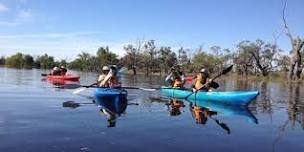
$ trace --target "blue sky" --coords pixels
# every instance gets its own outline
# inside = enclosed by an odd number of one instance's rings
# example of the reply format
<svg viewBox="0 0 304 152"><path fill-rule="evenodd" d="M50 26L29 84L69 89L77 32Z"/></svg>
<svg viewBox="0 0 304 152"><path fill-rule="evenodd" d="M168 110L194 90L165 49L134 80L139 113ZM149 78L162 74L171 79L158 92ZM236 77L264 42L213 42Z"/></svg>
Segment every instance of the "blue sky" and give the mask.
<svg viewBox="0 0 304 152"><path fill-rule="evenodd" d="M152 39L156 40L158 46L169 46L176 48L182 46L193 49L203 45L205 50L214 45L218 45L224 48L234 49L236 44L243 40L254 40L259 38L268 41L273 41L273 34L281 35L278 40L279 46L286 50L290 49L289 41L283 33L282 11L284 0L149 0L39 0L0 0L0 55L10 55L19 51L36 55L46 53L70 60L74 58L80 51L85 51L94 54L99 46L103 46L108 45L116 53L120 55L124 54L123 45L130 43L134 43L138 39ZM286 14L289 25L293 33L304 37L304 14L302 10L304 4L304 0L289 0L287 6Z"/></svg>

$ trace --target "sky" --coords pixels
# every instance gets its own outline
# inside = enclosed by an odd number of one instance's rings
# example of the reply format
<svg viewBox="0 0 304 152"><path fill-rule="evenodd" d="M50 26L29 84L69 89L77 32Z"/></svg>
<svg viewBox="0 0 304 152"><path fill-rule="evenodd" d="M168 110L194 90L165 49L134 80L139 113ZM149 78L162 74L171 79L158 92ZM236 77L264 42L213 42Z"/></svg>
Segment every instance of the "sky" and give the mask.
<svg viewBox="0 0 304 152"><path fill-rule="evenodd" d="M156 40L156 46L170 46L175 49L182 46L186 48L194 49L202 46L206 50L212 46L217 45L223 48L235 49L237 43L243 40L252 40L261 39L270 42L274 42L274 35L279 36L277 41L279 46L287 52L289 51L291 46L289 41L284 33L282 18L282 11L285 0L0 0L0 56L7 56L18 52L22 52L34 55L39 55L47 53L58 58L70 60L74 59L78 53L83 51L95 54L98 48L102 46L109 46L111 50L121 56L124 54L123 46L129 43L134 43L139 39L149 40L151 39ZM296 36L298 35L304 38L304 14L303 12L304 0L288 0L286 11L287 21L292 33Z"/></svg>

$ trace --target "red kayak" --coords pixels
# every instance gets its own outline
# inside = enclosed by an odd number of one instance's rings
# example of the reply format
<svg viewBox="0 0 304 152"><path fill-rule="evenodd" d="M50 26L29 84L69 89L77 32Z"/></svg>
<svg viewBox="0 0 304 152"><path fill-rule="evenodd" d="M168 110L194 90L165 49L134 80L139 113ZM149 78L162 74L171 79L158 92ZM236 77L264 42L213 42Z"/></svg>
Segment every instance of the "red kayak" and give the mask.
<svg viewBox="0 0 304 152"><path fill-rule="evenodd" d="M80 77L81 76L76 75L69 74L65 75L61 76L63 75L47 75L47 79L50 80L62 80L75 81L79 81Z"/></svg>
<svg viewBox="0 0 304 152"><path fill-rule="evenodd" d="M193 77L191 76L186 76L185 79L186 82L191 83L192 83L193 79Z"/></svg>

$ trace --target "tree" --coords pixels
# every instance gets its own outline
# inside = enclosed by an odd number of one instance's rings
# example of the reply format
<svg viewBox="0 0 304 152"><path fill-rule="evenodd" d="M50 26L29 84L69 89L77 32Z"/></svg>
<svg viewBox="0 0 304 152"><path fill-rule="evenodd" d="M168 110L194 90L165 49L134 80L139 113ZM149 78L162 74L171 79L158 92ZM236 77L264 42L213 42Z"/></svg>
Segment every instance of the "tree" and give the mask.
<svg viewBox="0 0 304 152"><path fill-rule="evenodd" d="M246 41L245 43L242 43L244 51L247 51L252 55L255 62L254 63L255 68L259 70L262 74L263 76L267 76L271 70L272 70L275 68L274 64L278 59L277 60L276 55L280 50L277 46L276 44L266 43L264 41L260 40L256 40L255 42Z"/></svg>
<svg viewBox="0 0 304 152"><path fill-rule="evenodd" d="M5 66L16 68L23 68L24 61L23 56L23 54L19 52L17 53L16 54L11 56L7 58L5 64L7 65Z"/></svg>
<svg viewBox="0 0 304 152"><path fill-rule="evenodd" d="M0 59L0 65L5 65L5 57L3 55Z"/></svg>
<svg viewBox="0 0 304 152"><path fill-rule="evenodd" d="M278 63L277 64L279 68L279 70L283 71L284 72L288 72L288 66L290 63L289 64L290 59L289 56L285 55L279 55Z"/></svg>
<svg viewBox="0 0 304 152"><path fill-rule="evenodd" d="M34 65L34 60L32 56L30 55L23 55L23 57L24 63L23 68L32 68Z"/></svg>
<svg viewBox="0 0 304 152"><path fill-rule="evenodd" d="M97 55L98 65L101 67L105 65L112 65L112 64L116 65L119 61L117 58L118 56L114 53L113 53L110 51L108 46L107 45L104 49L104 47L100 47L97 52Z"/></svg>
<svg viewBox="0 0 304 152"><path fill-rule="evenodd" d="M161 47L159 50L159 63L160 63L159 65L162 70L166 73L168 72L170 68L176 64L177 60L176 54L172 51L170 47Z"/></svg>
<svg viewBox="0 0 304 152"><path fill-rule="evenodd" d="M247 47L250 47L247 44L251 42L247 41L241 41L237 46L237 53L236 53L233 55L234 61L233 61L236 65L238 72L239 73L243 75L247 76L251 69L252 70L253 68L253 58L252 54L247 50L251 49Z"/></svg>
<svg viewBox="0 0 304 152"><path fill-rule="evenodd" d="M303 50L304 40L299 37L299 36L295 39L292 35L286 21L285 12L287 1L288 0L286 0L284 5L282 19L283 17L284 26L285 30L285 34L289 37L292 48L290 52L290 61L289 72L288 76L289 80L295 79L299 80L301 75L302 69L301 52L302 48Z"/></svg>
<svg viewBox="0 0 304 152"><path fill-rule="evenodd" d="M203 51L202 47L200 47L197 49L197 53L195 53L192 59L193 68L196 72L197 71L202 68L204 68L208 69L210 73L212 73L218 71L221 67L222 66L219 61L220 59L218 57L211 54L209 54Z"/></svg>
<svg viewBox="0 0 304 152"><path fill-rule="evenodd" d="M49 69L53 67L54 65L55 67L55 64L54 57L50 56L47 55L49 54L45 54L41 56L38 56L34 62L34 64L36 68Z"/></svg>
<svg viewBox="0 0 304 152"><path fill-rule="evenodd" d="M127 65L128 69L132 69L133 71L133 75L136 75L137 73L137 71L136 71L138 63L140 59L139 56L140 56L140 52L142 49L143 45L143 41L139 40L138 40L136 45L129 44L125 46L124 45L124 49L126 52L127 53L123 60L125 65Z"/></svg>
<svg viewBox="0 0 304 152"><path fill-rule="evenodd" d="M147 75L151 72L153 72L153 68L155 68L157 63L156 62L156 58L155 58L157 54L155 43L155 40L151 40L147 41L144 45L144 50L145 52L148 56L148 60L144 60L145 62L146 69L146 73Z"/></svg>

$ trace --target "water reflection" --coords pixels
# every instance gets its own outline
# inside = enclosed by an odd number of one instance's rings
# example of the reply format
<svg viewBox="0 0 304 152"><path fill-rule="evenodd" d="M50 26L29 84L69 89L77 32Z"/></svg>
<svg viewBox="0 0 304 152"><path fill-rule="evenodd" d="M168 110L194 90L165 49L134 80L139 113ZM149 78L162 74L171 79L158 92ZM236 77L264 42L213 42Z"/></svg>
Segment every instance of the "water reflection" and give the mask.
<svg viewBox="0 0 304 152"><path fill-rule="evenodd" d="M197 124L206 125L209 119L213 121L223 129L230 135L231 131L228 125L222 121L214 117L215 116L219 115L226 116L239 116L244 118L249 122L254 124L258 124L258 120L257 119L251 112L248 108L249 107L233 106L225 105L212 102L195 100L178 100L174 98L170 98L168 103L165 104L168 106L168 110L170 114L170 116L180 116L185 106L185 102L189 103L189 110L193 118Z"/></svg>
<svg viewBox="0 0 304 152"><path fill-rule="evenodd" d="M212 117L213 115L217 115L218 113L218 112L210 110L209 108L198 106L190 102L190 110L192 113L193 118L195 119L197 124L201 124L205 125L207 122L208 118L215 121L216 123L217 124L227 132L227 134L230 134L230 129L225 123L221 122L217 119Z"/></svg>
<svg viewBox="0 0 304 152"><path fill-rule="evenodd" d="M300 99L300 84L298 83L294 84L290 83L289 85L289 89L288 106L288 118L291 122L292 126L295 127L296 123L302 124L301 125L302 129L304 129L304 104Z"/></svg>
<svg viewBox="0 0 304 152"><path fill-rule="evenodd" d="M185 106L183 101L173 98L172 99L171 98L167 104L166 104L168 108L168 110L170 114L170 116L177 116L181 114L181 112Z"/></svg>
<svg viewBox="0 0 304 152"><path fill-rule="evenodd" d="M105 96L107 97L104 97L96 99L96 103L99 108L100 108L100 112L106 116L108 124L107 127L115 127L116 125L116 123L117 117L121 116L121 114L125 113L126 109L128 105L128 101L126 97L127 96L123 96L112 98L114 97Z"/></svg>

